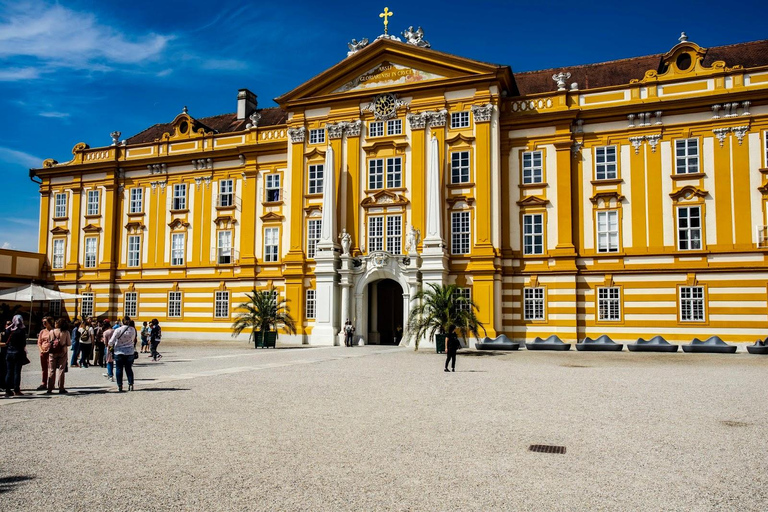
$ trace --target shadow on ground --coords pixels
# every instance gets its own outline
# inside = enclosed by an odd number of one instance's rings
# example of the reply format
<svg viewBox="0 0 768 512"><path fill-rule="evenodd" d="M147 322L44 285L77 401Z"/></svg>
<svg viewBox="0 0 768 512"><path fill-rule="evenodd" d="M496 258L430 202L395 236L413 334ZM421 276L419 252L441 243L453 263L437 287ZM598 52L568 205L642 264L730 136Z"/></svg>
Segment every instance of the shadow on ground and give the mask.
<svg viewBox="0 0 768 512"><path fill-rule="evenodd" d="M30 476L17 475L19 476L8 476L0 477L0 494L8 493L14 490L18 485L27 481L33 480L36 477Z"/></svg>

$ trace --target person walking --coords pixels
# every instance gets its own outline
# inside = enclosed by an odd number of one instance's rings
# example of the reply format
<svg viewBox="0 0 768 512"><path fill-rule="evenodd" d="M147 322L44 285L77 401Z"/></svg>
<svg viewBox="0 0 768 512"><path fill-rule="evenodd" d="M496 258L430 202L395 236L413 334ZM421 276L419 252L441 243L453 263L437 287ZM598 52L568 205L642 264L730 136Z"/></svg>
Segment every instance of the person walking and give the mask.
<svg viewBox="0 0 768 512"><path fill-rule="evenodd" d="M70 363L70 367L80 367L77 361L80 351L80 333L79 329L80 325L80 321L76 320L75 319L73 328L70 334L72 345L72 353Z"/></svg>
<svg viewBox="0 0 768 512"><path fill-rule="evenodd" d="M49 359L48 363L49 373L47 381L47 389L46 394L52 394L54 386L56 383L60 394L65 394L69 392L65 389L65 375L67 364L67 349L71 344L70 334L67 328L66 320L59 318L55 323L55 327L49 334L49 351L48 355Z"/></svg>
<svg viewBox="0 0 768 512"><path fill-rule="evenodd" d="M42 375L41 384L37 389L39 391L47 389L47 385L49 373L49 369L48 365L49 361L50 337L50 333L53 329L53 320L49 317L44 317L42 321L42 328L38 334L37 344L39 351Z"/></svg>
<svg viewBox="0 0 768 512"><path fill-rule="evenodd" d="M157 319L153 319L150 323L151 330L150 333L150 341L151 357L155 362L163 356L157 351L157 347L161 341L162 333L161 328Z"/></svg>
<svg viewBox="0 0 768 512"><path fill-rule="evenodd" d="M127 375L128 385L128 390L132 392L134 383L134 376L132 366L134 358L135 344L137 334L135 328L131 326L131 321L129 317L125 317L122 322L123 325L114 331L108 343L109 348L113 350L116 364L116 376L119 392L123 392L123 371Z"/></svg>
<svg viewBox="0 0 768 512"><path fill-rule="evenodd" d="M106 359L107 371L102 375L114 383L114 376L113 372L114 362L112 351L107 348L107 355ZM110 339L115 331L120 325L116 323L114 327L109 324L109 321L105 321L103 325L103 333L102 335L104 343L108 345Z"/></svg>
<svg viewBox="0 0 768 512"><path fill-rule="evenodd" d="M11 320L7 320L3 329L0 333L0 391L4 392L6 388L6 367L7 345L10 332Z"/></svg>
<svg viewBox="0 0 768 512"><path fill-rule="evenodd" d="M80 364L80 368L88 368L92 353L92 331L89 320L84 319L79 330L79 339L81 355Z"/></svg>
<svg viewBox="0 0 768 512"><path fill-rule="evenodd" d="M352 347L354 338L355 328L347 317L344 328L345 346Z"/></svg>
<svg viewBox="0 0 768 512"><path fill-rule="evenodd" d="M456 356L457 352L460 347L458 337L455 331L455 326L451 325L448 330L448 333L446 337L446 352L447 354L444 371L449 372L448 366L451 361L451 370L449 371L455 372Z"/></svg>
<svg viewBox="0 0 768 512"><path fill-rule="evenodd" d="M140 353L149 353L149 342L150 328L147 321L144 321L141 330L141 348Z"/></svg>
<svg viewBox="0 0 768 512"><path fill-rule="evenodd" d="M23 395L20 389L22 366L30 362L26 353L26 328L21 315L18 314L13 317L11 325L7 330L7 336L6 375L5 396L11 396L15 395L19 396Z"/></svg>
<svg viewBox="0 0 768 512"><path fill-rule="evenodd" d="M105 367L105 342L103 338L103 329L97 318L96 320L94 317L92 325L92 338L94 351L93 366ZM109 319L104 320L104 325L109 325Z"/></svg>

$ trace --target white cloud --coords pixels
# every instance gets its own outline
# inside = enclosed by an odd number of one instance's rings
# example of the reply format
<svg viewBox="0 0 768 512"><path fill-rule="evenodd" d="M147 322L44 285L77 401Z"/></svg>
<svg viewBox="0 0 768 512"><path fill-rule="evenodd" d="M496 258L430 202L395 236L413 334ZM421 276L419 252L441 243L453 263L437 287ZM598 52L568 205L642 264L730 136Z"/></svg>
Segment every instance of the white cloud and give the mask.
<svg viewBox="0 0 768 512"><path fill-rule="evenodd" d="M27 153L9 148L0 146L0 161L15 164L21 165L28 168L37 168L42 165L43 159Z"/></svg>
<svg viewBox="0 0 768 512"><path fill-rule="evenodd" d="M17 68L10 68L0 69L0 82L11 81L27 80L39 78L41 73L39 69L30 67Z"/></svg>
<svg viewBox="0 0 768 512"><path fill-rule="evenodd" d="M42 117L53 118L66 118L70 116L70 113L51 111L44 111L37 114Z"/></svg>

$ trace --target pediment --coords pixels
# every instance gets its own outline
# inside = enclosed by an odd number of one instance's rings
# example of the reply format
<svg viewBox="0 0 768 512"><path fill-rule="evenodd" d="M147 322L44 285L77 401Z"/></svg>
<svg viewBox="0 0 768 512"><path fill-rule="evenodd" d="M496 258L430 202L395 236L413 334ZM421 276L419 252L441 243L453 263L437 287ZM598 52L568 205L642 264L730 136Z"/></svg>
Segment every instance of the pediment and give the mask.
<svg viewBox="0 0 768 512"><path fill-rule="evenodd" d="M686 200L690 200L694 198L704 198L708 195L707 191L700 189L691 185L688 185L672 192L668 195L675 201Z"/></svg>
<svg viewBox="0 0 768 512"><path fill-rule="evenodd" d="M620 203L626 198L616 191L604 191L602 192L596 192L593 196L589 198L592 203L596 205L601 202L604 204L610 204L613 199L616 203Z"/></svg>
<svg viewBox="0 0 768 512"><path fill-rule="evenodd" d="M64 235L69 233L69 230L59 226L58 226L54 228L49 231L54 235Z"/></svg>
<svg viewBox="0 0 768 512"><path fill-rule="evenodd" d="M529 196L522 200L516 202L518 206L525 207L543 207L547 206L550 202L549 200L535 196Z"/></svg>
<svg viewBox="0 0 768 512"><path fill-rule="evenodd" d="M387 39L379 39L291 91L275 99L282 108L287 104L318 101L321 96L327 101L328 97L355 95L360 96L376 94L405 87L410 91L423 85L429 86L437 82L442 86L449 86L454 82L461 85L468 79L496 79L502 82L502 89L509 89L511 84L511 72L509 67L485 63Z"/></svg>
<svg viewBox="0 0 768 512"><path fill-rule="evenodd" d="M285 218L285 217L274 212L270 212L260 217L260 219L264 222L282 222Z"/></svg>
<svg viewBox="0 0 768 512"><path fill-rule="evenodd" d="M84 232L89 233L97 233L101 231L102 229L100 226L92 224L88 224L82 228Z"/></svg>
<svg viewBox="0 0 768 512"><path fill-rule="evenodd" d="M376 193L369 197L367 197L361 201L361 205L363 208L367 208L383 206L387 207L394 206L404 206L409 203L408 199L403 195L394 193L386 190L381 191Z"/></svg>
<svg viewBox="0 0 768 512"><path fill-rule="evenodd" d="M173 230L176 229L189 227L189 223L178 218L176 218L168 224L169 228Z"/></svg>
<svg viewBox="0 0 768 512"><path fill-rule="evenodd" d="M132 222L128 222L125 226L126 230L130 233L138 233L144 230L146 226L140 221L130 221Z"/></svg>

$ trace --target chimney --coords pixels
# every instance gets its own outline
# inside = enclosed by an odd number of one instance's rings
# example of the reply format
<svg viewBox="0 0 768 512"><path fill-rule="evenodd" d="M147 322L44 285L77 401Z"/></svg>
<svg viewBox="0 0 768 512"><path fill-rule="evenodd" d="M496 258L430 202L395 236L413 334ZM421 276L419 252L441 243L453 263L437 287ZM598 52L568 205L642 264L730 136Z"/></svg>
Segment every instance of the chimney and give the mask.
<svg viewBox="0 0 768 512"><path fill-rule="evenodd" d="M238 93L237 116L238 121L248 118L257 108L257 96L247 89L240 89Z"/></svg>

